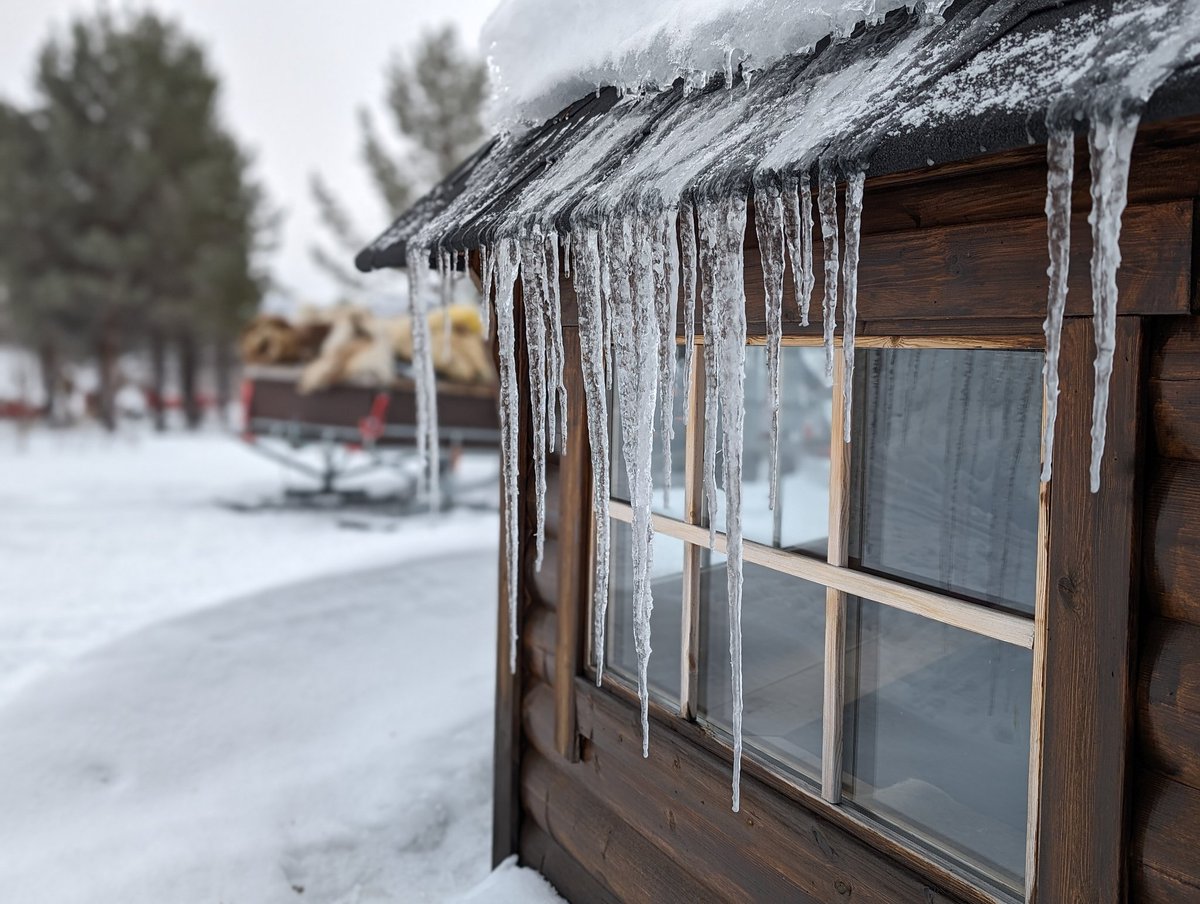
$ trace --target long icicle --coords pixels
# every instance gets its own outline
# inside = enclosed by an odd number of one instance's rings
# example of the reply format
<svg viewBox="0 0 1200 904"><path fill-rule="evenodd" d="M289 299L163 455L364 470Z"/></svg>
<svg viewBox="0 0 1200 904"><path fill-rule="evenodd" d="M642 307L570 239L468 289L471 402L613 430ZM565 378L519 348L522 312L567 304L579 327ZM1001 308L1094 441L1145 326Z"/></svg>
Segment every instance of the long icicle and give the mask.
<svg viewBox="0 0 1200 904"><path fill-rule="evenodd" d="M849 443L851 439L853 374L854 372L858 274L865 174L861 172L854 172L847 178L845 225L845 255L843 263L843 343L844 365L843 398L844 412L843 416L844 442Z"/></svg>
<svg viewBox="0 0 1200 904"><path fill-rule="evenodd" d="M512 239L500 239L494 247L496 284L495 307L499 365L499 409L501 428L501 452L504 492L506 574L510 651L510 672L516 673L518 635L519 501L518 462L519 446L520 398L515 355L514 292L520 261L520 249Z"/></svg>
<svg viewBox="0 0 1200 904"><path fill-rule="evenodd" d="M656 283L655 290L656 315L658 319L659 343L659 387L662 449L663 453L663 503L665 508L670 508L674 405L675 329L678 306L679 272L679 254L676 232L677 213L674 209L660 216L660 232L657 244L660 251L656 251L655 270Z"/></svg>
<svg viewBox="0 0 1200 904"><path fill-rule="evenodd" d="M557 397L559 411L557 439L559 452L565 454L568 429L567 398L565 384L565 354L561 305L559 263L559 237L557 231L551 230L547 235L546 253L548 262L549 306L551 337L551 345L553 349L554 369L552 376L554 390L552 398ZM549 433L549 441L554 444L556 437L555 432L552 428Z"/></svg>
<svg viewBox="0 0 1200 904"><path fill-rule="evenodd" d="M1059 367L1062 327L1068 288L1071 229L1071 204L1074 169L1074 133L1069 129L1055 129L1050 132L1047 144L1047 161L1048 165L1046 211L1050 263L1047 270L1049 285L1047 315L1043 325L1046 339L1045 358L1043 370L1045 393L1045 425L1043 435L1041 481L1046 482L1051 479L1056 420L1060 387Z"/></svg>
<svg viewBox="0 0 1200 904"><path fill-rule="evenodd" d="M601 266L596 229L585 229L574 242L575 272L573 283L579 302L579 326L580 348L592 467L592 499L595 539L595 570L592 631L597 687L602 683L606 652L605 636L609 578L609 502L610 492L609 421L604 359L604 337L599 282Z"/></svg>
<svg viewBox="0 0 1200 904"><path fill-rule="evenodd" d="M691 370L695 344L695 330L697 275L697 253L694 209L690 202L681 202L678 217L681 254L681 274L684 329L683 388L683 408L686 417L690 417L691 406Z"/></svg>
<svg viewBox="0 0 1200 904"><path fill-rule="evenodd" d="M491 325L490 321L492 289L494 276L494 258L488 246L481 246L480 253L482 265L482 281L481 286L482 294L481 307L482 335L485 342L491 341Z"/></svg>
<svg viewBox="0 0 1200 904"><path fill-rule="evenodd" d="M526 338L532 429L530 448L534 470L536 518L535 529L535 570L540 571L543 560L545 529L547 392L546 377L546 333L545 310L547 301L546 272L543 238L539 232L523 237L521 244L521 272L522 298L525 315Z"/></svg>
<svg viewBox="0 0 1200 904"><path fill-rule="evenodd" d="M651 575L653 554L652 497L652 454L655 406L658 393L658 321L656 315L654 256L660 245L657 227L640 215L611 217L609 242L605 243L613 278L612 327L616 343L615 372L622 432L622 451L629 487L632 516L634 638L638 667L638 689L641 711L643 756L648 756L649 734L648 707L648 665L650 654L650 619L653 607Z"/></svg>
<svg viewBox="0 0 1200 904"><path fill-rule="evenodd" d="M706 335L706 343L711 343L715 350L717 378L716 387L724 417L722 443L726 502L727 580L732 697L733 766L732 787L732 808L735 813L740 810L740 778L743 747L742 611L742 569L743 545L741 515L741 473L744 430L744 397L746 329L743 246L746 221L746 198L732 197L701 206L700 258L706 286L718 311L715 333Z"/></svg>
<svg viewBox="0 0 1200 904"><path fill-rule="evenodd" d="M804 171L797 176L790 177L785 182L783 204L788 251L790 255L801 327L808 327L811 298L815 283L813 270L812 243L813 221L811 192L808 172Z"/></svg>
<svg viewBox="0 0 1200 904"><path fill-rule="evenodd" d="M715 339L719 324L719 314L716 306L714 281L704 256L702 235L704 226L701 220L698 259L701 271L700 287L702 326L704 335L703 358L705 377L705 387L703 486L709 529L709 548L715 548L717 516L716 455L717 439L717 429L720 407L719 394L717 390L717 357ZM707 204L698 204L698 213L702 213Z"/></svg>
<svg viewBox="0 0 1200 904"><path fill-rule="evenodd" d="M755 224L764 281L769 406L768 505L773 512L777 503L778 477L780 391L780 353L782 322L782 298L786 265L785 208L779 191L771 186L759 186L754 192Z"/></svg>
<svg viewBox="0 0 1200 904"><path fill-rule="evenodd" d="M429 249L414 249L408 253L407 267L409 279L410 313L413 335L413 370L416 386L418 451L425 469L427 493L431 509L437 511L440 507L438 419L435 375L427 305L424 288L427 282L426 272L430 254Z"/></svg>
<svg viewBox="0 0 1200 904"><path fill-rule="evenodd" d="M822 309L826 363L826 377L831 379L833 370L834 338L838 292L839 247L836 182L831 164L824 160L819 170L818 202L824 254L824 275L825 283Z"/></svg>
<svg viewBox="0 0 1200 904"><path fill-rule="evenodd" d="M1100 110L1093 114L1089 137L1092 207L1089 222L1092 228L1093 250L1091 265L1094 337L1096 348L1090 477L1091 492L1098 493L1106 435L1109 389L1116 343L1116 313L1118 298L1116 275L1121 262L1119 242L1122 216L1127 200L1127 186L1132 146L1140 117L1115 110Z"/></svg>

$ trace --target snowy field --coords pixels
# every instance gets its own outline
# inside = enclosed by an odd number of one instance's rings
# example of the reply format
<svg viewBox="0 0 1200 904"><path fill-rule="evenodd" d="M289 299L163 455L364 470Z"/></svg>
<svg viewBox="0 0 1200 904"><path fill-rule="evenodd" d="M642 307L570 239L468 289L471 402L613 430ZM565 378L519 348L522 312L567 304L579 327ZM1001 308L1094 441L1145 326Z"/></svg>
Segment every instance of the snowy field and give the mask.
<svg viewBox="0 0 1200 904"><path fill-rule="evenodd" d="M45 904L110 901L134 904L325 902L523 901L556 901L540 876L510 865L489 877L497 520L494 510L411 516L374 531L346 529L334 511L234 512L220 502L277 496L290 478L225 436L108 438L85 433L32 435L22 449L14 434L0 433L0 748L0 899ZM495 462L475 459L464 470L486 478Z"/></svg>

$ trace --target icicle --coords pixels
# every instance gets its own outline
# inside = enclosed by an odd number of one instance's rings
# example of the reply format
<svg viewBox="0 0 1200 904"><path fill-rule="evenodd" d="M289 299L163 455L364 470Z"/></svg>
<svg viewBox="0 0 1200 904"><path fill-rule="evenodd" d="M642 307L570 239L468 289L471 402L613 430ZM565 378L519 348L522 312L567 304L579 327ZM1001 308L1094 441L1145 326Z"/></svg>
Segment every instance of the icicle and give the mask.
<svg viewBox="0 0 1200 904"><path fill-rule="evenodd" d="M659 235L655 237L654 251L655 265L655 304L658 321L659 343L658 347L661 436L663 455L663 505L669 509L671 482L674 404L675 334L679 286L679 250L676 235L677 212L672 210L661 216Z"/></svg>
<svg viewBox="0 0 1200 904"><path fill-rule="evenodd" d="M482 246L480 250L482 265L482 285L481 314L483 339L488 342L491 338L491 329L490 318L492 289L494 273L494 258L487 246Z"/></svg>
<svg viewBox="0 0 1200 904"><path fill-rule="evenodd" d="M843 343L844 364L843 387L843 416L844 442L849 444L851 437L852 391L855 354L855 338L857 311L857 287L862 213L865 176L864 172L856 172L847 177L845 231L845 256L843 264L843 296L844 300Z"/></svg>
<svg viewBox="0 0 1200 904"><path fill-rule="evenodd" d="M1127 185L1132 146L1139 120L1138 115L1122 115L1118 110L1106 110L1093 114L1089 137L1092 207L1089 219L1092 228L1093 250L1091 265L1094 337L1096 348L1090 478L1091 492L1098 492L1105 443L1109 388L1115 350L1118 291L1116 277L1121 261L1119 242L1122 216L1127 200Z"/></svg>
<svg viewBox="0 0 1200 904"><path fill-rule="evenodd" d="M839 250L836 184L831 166L823 162L819 172L818 202L824 253L824 275L825 281L822 313L826 359L826 377L832 377L834 346L834 336L838 291Z"/></svg>
<svg viewBox="0 0 1200 904"><path fill-rule="evenodd" d="M440 296L443 336L443 347L449 356L451 329L451 321L449 310L453 294L453 252L439 251L438 253L440 288Z"/></svg>
<svg viewBox="0 0 1200 904"><path fill-rule="evenodd" d="M719 394L717 390L717 363L715 337L718 327L719 313L716 306L715 289L709 262L704 257L702 236L704 227L703 208L701 204L700 233L698 260L701 271L700 287L702 326L704 334L703 352L705 375L705 387L703 487L709 525L709 548L715 549L717 508L716 465L717 427L719 412Z"/></svg>
<svg viewBox="0 0 1200 904"><path fill-rule="evenodd" d="M813 224L811 192L808 173L806 171L786 182L783 203L787 237L801 326L806 328L809 324L809 309L815 281L813 270L812 241Z"/></svg>
<svg viewBox="0 0 1200 904"><path fill-rule="evenodd" d="M546 270L543 241L539 232L531 236L524 236L520 244L522 297L525 314L526 340L532 428L530 447L533 462L536 498L535 550L535 570L540 571L543 559L545 527L547 392L546 377L546 333L545 310L547 301Z"/></svg>
<svg viewBox="0 0 1200 904"><path fill-rule="evenodd" d="M652 504L652 452L655 406L658 393L658 362L659 335L655 296L655 263L652 248L658 243L659 225L646 219L613 216L609 223L610 235L606 247L609 257L608 268L614 275L612 296L612 327L616 343L615 371L622 431L622 453L627 475L631 499L634 585L634 632L643 738L643 755L648 757L648 664L650 653L650 618L653 607L651 578L653 549Z"/></svg>
<svg viewBox="0 0 1200 904"><path fill-rule="evenodd" d="M768 466L769 476L768 503L771 510L775 509L777 499L780 392L780 353L782 318L782 299L786 262L784 219L784 206L779 192L772 188L758 187L754 196L756 232L764 281L770 425Z"/></svg>
<svg viewBox="0 0 1200 904"><path fill-rule="evenodd" d="M592 501L595 537L595 570L592 632L597 686L602 682L606 651L605 635L609 577L609 498L610 494L607 386L605 382L602 309L599 286L601 266L596 229L583 230L575 249L576 259L574 285L578 300L580 349L592 466Z"/></svg>
<svg viewBox="0 0 1200 904"><path fill-rule="evenodd" d="M563 277L567 279L571 279L572 234L569 231L562 236L563 272Z"/></svg>
<svg viewBox="0 0 1200 904"><path fill-rule="evenodd" d="M605 385L611 389L613 382L613 373L612 294L612 281L609 263L608 244L608 237L605 230L600 230L597 235L600 260L602 264L599 275L599 284L601 303L601 325L603 332L605 375Z"/></svg>
<svg viewBox="0 0 1200 904"><path fill-rule="evenodd" d="M1068 288L1070 241L1071 202L1074 167L1074 134L1069 128L1050 131L1047 147L1048 168L1046 209L1050 263L1047 270L1050 286L1045 324L1046 350L1043 371L1046 397L1045 426L1043 436L1041 481L1051 480L1055 428L1059 393L1059 372L1058 368L1062 326Z"/></svg>
<svg viewBox="0 0 1200 904"><path fill-rule="evenodd" d="M501 450L505 506L505 547L510 650L510 671L515 674L517 662L518 625L519 527L519 493L518 472L520 401L516 362L514 312L514 288L520 262L520 250L512 239L502 239L495 245L496 309L496 323L499 363L499 389L501 433Z"/></svg>
<svg viewBox="0 0 1200 904"><path fill-rule="evenodd" d="M732 726L734 749L732 788L732 807L735 813L740 809L740 778L743 741L742 734L743 701L741 612L742 606L742 574L741 473L744 430L744 392L746 329L743 263L743 245L746 217L746 199L734 197L703 205L700 209L700 258L708 306L716 309L715 330L706 335L706 343L713 346L717 377L715 387L724 415L722 445L726 502L727 569L732 690Z"/></svg>
<svg viewBox="0 0 1200 904"><path fill-rule="evenodd" d="M560 453L565 454L568 428L567 400L564 375L565 359L559 278L559 238L556 230L551 230L546 237L546 252L549 266L548 279L550 293L548 307L553 366L550 376L553 388L548 413L550 419L549 440L552 444L558 439ZM557 433L554 427L554 398L557 398L559 413Z"/></svg>
<svg viewBox="0 0 1200 904"><path fill-rule="evenodd" d="M429 249L416 249L408 254L407 269L409 281L410 312L413 334L413 367L417 407L417 439L418 453L426 470L426 486L431 509L435 511L440 507L439 456L436 385L428 313L424 290L426 269L430 254Z"/></svg>
<svg viewBox="0 0 1200 904"><path fill-rule="evenodd" d="M684 347L683 369L684 377L684 389L683 408L686 416L690 417L691 391L692 387L691 370L695 344L695 315L697 280L697 253L694 210L690 202L683 202L680 207L679 220L681 247L681 260L683 295Z"/></svg>

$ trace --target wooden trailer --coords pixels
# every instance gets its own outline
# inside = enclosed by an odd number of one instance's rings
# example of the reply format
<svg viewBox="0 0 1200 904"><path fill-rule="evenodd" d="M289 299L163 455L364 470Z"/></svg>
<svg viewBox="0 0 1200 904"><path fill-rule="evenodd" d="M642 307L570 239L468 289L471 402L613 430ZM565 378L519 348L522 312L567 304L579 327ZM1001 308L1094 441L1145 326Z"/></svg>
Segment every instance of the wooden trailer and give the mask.
<svg viewBox="0 0 1200 904"><path fill-rule="evenodd" d="M821 311L801 327L793 279L784 280L780 504L767 512L763 466L749 464L764 445L766 296L752 209L744 237L747 328L744 531L745 756L738 813L729 805L732 753L724 514L703 505L706 377L701 353L690 358L688 410L677 410L671 505L655 496L649 753L643 759L630 602L630 508L614 427L607 649L591 648L595 541L578 297L569 277L560 280L570 443L548 459L545 563L534 568L535 495L523 303L529 287L517 284L516 347L520 387L519 668L510 672L505 560L502 554L497 663L494 858L516 852L572 901L1036 902L1200 902L1200 302L1200 84L1192 61L1162 83L1144 111L1133 149L1122 229L1115 363L1099 492L1088 489L1094 355L1087 122L1077 123L1069 275L1052 480L1039 482L1048 279L1046 111L990 111L935 123L877 147L864 187L855 371L836 366L832 396L824 386ZM470 190L472 173L487 169L493 203L446 238L468 252L494 241L497 218L545 179L572 145L599 138L589 123L630 115L611 89L584 99L527 137L491 144L359 257L363 269L403 264L404 242ZM1105 3L1008 4L1011 22L974 52L977 59L1009 40L1004 65L1022 65L1063 21L1111 12ZM869 28L845 46L820 45L812 59L870 53L876 37ZM655 124L705 101L676 91L656 102ZM842 443L842 392L853 387L851 442ZM948 16L985 16L988 4L957 3ZM880 27L898 32L923 26L899 13Z"/></svg>

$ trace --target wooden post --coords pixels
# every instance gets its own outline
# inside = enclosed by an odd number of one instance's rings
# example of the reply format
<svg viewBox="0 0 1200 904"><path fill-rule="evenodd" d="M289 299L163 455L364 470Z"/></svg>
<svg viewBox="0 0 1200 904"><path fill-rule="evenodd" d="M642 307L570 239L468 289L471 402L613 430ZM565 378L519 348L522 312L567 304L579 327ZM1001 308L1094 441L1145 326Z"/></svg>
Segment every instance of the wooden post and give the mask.
<svg viewBox="0 0 1200 904"><path fill-rule="evenodd" d="M1090 437L1094 350L1091 319L1068 319L1064 326L1060 363L1062 381L1053 468L1045 632L1045 687L1040 799L1037 827L1038 849L1030 899L1046 903L1117 904L1125 899L1126 776L1129 762L1134 693L1133 647L1138 578L1137 546L1140 517L1137 488L1137 465L1142 402L1142 325L1138 318L1119 317L1101 487L1096 495L1089 492Z"/></svg>

